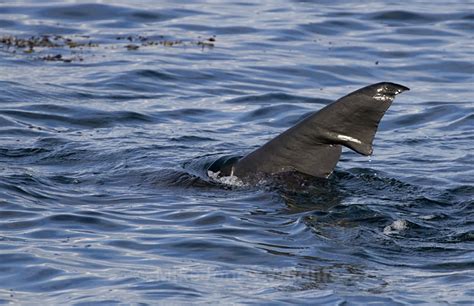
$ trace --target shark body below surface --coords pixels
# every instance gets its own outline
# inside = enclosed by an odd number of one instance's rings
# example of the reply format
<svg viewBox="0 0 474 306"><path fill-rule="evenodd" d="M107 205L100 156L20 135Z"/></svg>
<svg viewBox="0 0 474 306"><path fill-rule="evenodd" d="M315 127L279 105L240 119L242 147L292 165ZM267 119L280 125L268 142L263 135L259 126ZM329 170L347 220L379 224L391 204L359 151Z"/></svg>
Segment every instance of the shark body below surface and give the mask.
<svg viewBox="0 0 474 306"><path fill-rule="evenodd" d="M241 158L236 156L221 157L209 166L207 170L222 176L235 176L245 181L268 175L274 175L289 172L296 172L315 177L329 177L339 160L343 146L350 148L360 154L368 156L373 152L372 143L380 121L397 94L410 89L402 85L388 82L381 82L364 87L349 94L313 113L262 146Z"/></svg>

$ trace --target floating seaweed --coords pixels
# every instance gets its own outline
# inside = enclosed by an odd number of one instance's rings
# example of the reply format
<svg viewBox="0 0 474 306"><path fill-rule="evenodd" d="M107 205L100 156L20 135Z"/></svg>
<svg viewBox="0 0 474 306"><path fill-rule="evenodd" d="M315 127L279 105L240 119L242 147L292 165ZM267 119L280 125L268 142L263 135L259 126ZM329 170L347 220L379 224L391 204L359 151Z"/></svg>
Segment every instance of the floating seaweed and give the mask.
<svg viewBox="0 0 474 306"><path fill-rule="evenodd" d="M57 55L49 55L40 57L38 58L44 61L52 61L69 63L75 61L83 61L83 57L78 56L72 57L64 57L60 54L55 54Z"/></svg>
<svg viewBox="0 0 474 306"><path fill-rule="evenodd" d="M179 46L196 45L202 47L210 47L208 48L214 47L214 42L216 42L216 38L217 37L213 36L207 39L203 40L192 41L186 42L182 40L169 40L164 38L164 36L159 36L158 40L153 39L145 36L140 35L138 36L120 36L116 37L116 40L127 40L130 42L134 42L134 44L129 44L124 47L130 50L135 50L139 49L135 47L129 48L129 46L137 46L141 47L158 46L170 47Z"/></svg>
<svg viewBox="0 0 474 306"><path fill-rule="evenodd" d="M138 50L140 46L138 45L133 44L130 44L125 46L128 50Z"/></svg>
<svg viewBox="0 0 474 306"><path fill-rule="evenodd" d="M111 49L115 49L118 47L123 47L130 51L135 51L141 48L146 48L162 46L163 47L190 46L194 45L203 48L213 48L217 38L214 36L204 40L200 39L196 41L170 40L161 35L156 39L141 35L116 36L116 40L128 42L124 45L120 44L101 44L91 41L90 36L75 36L67 37L60 35L42 35L23 38L11 35L0 36L0 47L6 48L11 53L16 54L20 50L25 54L38 53L37 60L63 62L83 61L84 57L75 55L77 49L81 52L86 49L96 48ZM44 55L40 55L49 49L55 49L59 53Z"/></svg>

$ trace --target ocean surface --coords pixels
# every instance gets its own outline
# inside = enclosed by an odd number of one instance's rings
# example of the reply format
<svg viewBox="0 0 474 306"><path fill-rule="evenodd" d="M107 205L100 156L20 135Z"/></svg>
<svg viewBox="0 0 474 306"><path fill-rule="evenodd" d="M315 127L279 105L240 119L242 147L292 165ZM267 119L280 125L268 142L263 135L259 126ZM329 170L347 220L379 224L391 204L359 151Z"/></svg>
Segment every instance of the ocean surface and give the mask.
<svg viewBox="0 0 474 306"><path fill-rule="evenodd" d="M170 1L4 1L0 1L0 304L48 305L181 304L400 304L471 304L474 299L474 2L465 0L455 1L245 1ZM212 180L205 175L203 164L224 155L247 153L299 121L302 117L359 88L382 81L397 82L412 89L398 96L382 121L374 142L374 154L369 158L345 149L334 174L328 179L306 180L299 186L283 183L251 185Z"/></svg>

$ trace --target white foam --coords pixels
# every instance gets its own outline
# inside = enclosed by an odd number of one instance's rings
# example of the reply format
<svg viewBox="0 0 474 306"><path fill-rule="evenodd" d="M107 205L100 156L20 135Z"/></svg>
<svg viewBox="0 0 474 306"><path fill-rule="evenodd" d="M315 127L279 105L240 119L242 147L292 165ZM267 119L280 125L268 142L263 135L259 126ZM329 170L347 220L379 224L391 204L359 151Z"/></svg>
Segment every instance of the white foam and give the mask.
<svg viewBox="0 0 474 306"><path fill-rule="evenodd" d="M404 220L395 220L392 224L385 227L383 231L384 234L386 235L397 234L407 229L408 227L407 222Z"/></svg>
<svg viewBox="0 0 474 306"><path fill-rule="evenodd" d="M245 183L240 179L236 176L233 175L233 170L231 175L229 176L219 176L220 172L221 171L215 172L213 172L208 170L207 175L208 173L208 176L212 181L226 185L241 187L245 186Z"/></svg>

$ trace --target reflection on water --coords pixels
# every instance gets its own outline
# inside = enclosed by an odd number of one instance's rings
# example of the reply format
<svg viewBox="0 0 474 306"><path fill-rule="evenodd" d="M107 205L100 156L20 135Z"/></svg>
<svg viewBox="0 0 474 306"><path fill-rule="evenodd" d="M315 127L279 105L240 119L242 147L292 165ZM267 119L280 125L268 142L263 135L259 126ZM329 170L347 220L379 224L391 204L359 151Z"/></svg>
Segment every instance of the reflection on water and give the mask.
<svg viewBox="0 0 474 306"><path fill-rule="evenodd" d="M472 34L474 17L461 0L447 4L416 2L399 4L326 1L227 2L123 1L114 3L47 2L0 3L0 220L0 303L34 304L40 299L46 304L193 302L250 303L469 303L472 299L474 169L471 149L474 138ZM382 121L374 142L374 154L370 159L346 150L334 174L327 180L295 176L276 177L255 186L237 186L209 179L204 169L221 156L245 154L315 110L356 89L382 80L407 84L412 90L395 101Z"/></svg>

